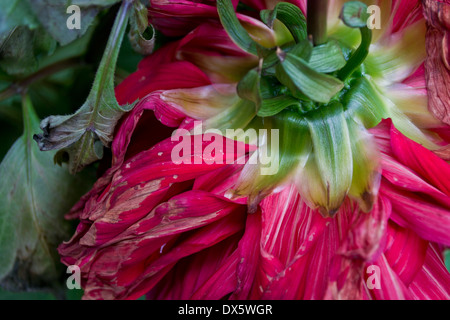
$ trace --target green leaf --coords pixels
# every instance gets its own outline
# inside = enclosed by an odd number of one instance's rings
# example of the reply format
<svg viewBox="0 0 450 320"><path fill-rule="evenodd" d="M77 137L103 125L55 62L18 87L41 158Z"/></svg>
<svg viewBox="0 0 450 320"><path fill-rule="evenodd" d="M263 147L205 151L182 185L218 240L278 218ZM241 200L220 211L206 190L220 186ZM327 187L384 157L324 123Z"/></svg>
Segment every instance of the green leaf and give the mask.
<svg viewBox="0 0 450 320"><path fill-rule="evenodd" d="M286 53L285 55L279 55L280 61L276 68L276 74L279 81L289 88L295 97L302 99L304 94L310 99L318 102L327 103L342 89L344 85L340 80L328 75L320 73L309 67L306 61L290 53Z"/></svg>
<svg viewBox="0 0 450 320"><path fill-rule="evenodd" d="M217 8L220 20L227 33L236 45L245 51L252 54L257 55L261 52L263 48L258 43L253 40L244 28L240 23L237 17L232 4L230 0L217 0Z"/></svg>
<svg viewBox="0 0 450 320"><path fill-rule="evenodd" d="M33 11L33 6L30 5L27 0L13 0L9 1L0 1L0 34L6 32L11 32L15 27L22 26L26 26L33 29L39 26L39 22L36 16Z"/></svg>
<svg viewBox="0 0 450 320"><path fill-rule="evenodd" d="M305 117L308 123L313 144L313 148L316 162L324 189L320 190L316 204L322 208L322 211L332 215L337 211L345 198L350 188L352 180L353 165L351 145L349 133L342 105L338 102L334 102L329 105L310 112Z"/></svg>
<svg viewBox="0 0 450 320"><path fill-rule="evenodd" d="M118 55L127 24L131 3L125 0L118 13L105 51L96 75L93 86L86 101L75 114L67 116L51 116L41 121L41 128L45 133L34 136L42 151L60 149L55 159L59 163L68 159L70 172L75 173L79 171L87 165L103 157L103 146L108 147L113 137L115 125L124 113L130 111L135 104L120 106L115 98L114 85L114 73Z"/></svg>
<svg viewBox="0 0 450 320"><path fill-rule="evenodd" d="M2 44L2 48L0 52L0 67L4 69L8 74L15 75L22 75L34 72L38 67L38 60L40 55L44 55L51 54L54 50L56 46L56 42L41 27L31 31L28 27L20 26L12 30Z"/></svg>
<svg viewBox="0 0 450 320"><path fill-rule="evenodd" d="M339 45L336 41L333 40L321 45L316 46L312 49L312 53L308 63L311 68L319 72L326 73L330 73L338 70L345 66L346 62L344 55Z"/></svg>
<svg viewBox="0 0 450 320"><path fill-rule="evenodd" d="M12 288L23 289L48 285L58 280L60 263L56 248L63 240L67 240L69 227L63 216L84 192L91 186L93 176L81 175L76 177L69 174L66 169L54 165L52 159L55 152L41 153L32 139L33 132L39 128L39 121L28 98L24 98L23 108L24 126L24 133L15 143L9 151L0 165L0 174L2 181L0 188L1 201L0 206L0 278L2 285Z"/></svg>
<svg viewBox="0 0 450 320"><path fill-rule="evenodd" d="M31 6L37 18L47 31L55 39L62 45L67 44L82 36L94 20L100 10L104 6L108 6L120 0L113 1L109 0L103 1L94 1L90 2L86 1L71 1L71 4L80 6L81 20L80 29L68 29L66 25L67 21L71 14L66 12L69 4L66 0L38 0L32 2Z"/></svg>
<svg viewBox="0 0 450 320"><path fill-rule="evenodd" d="M25 26L32 30L41 26L56 40L62 45L67 44L80 37L84 34L94 20L100 10L115 3L119 2L119 0L96 0L92 1L84 0L76 0L72 1L60 0L14 0L12 1L2 1L0 4L0 33L9 32L19 26ZM80 29L68 29L66 23L71 14L66 12L68 5L76 5L80 7L81 15L81 22Z"/></svg>
<svg viewBox="0 0 450 320"><path fill-rule="evenodd" d="M284 2L279 2L273 10L262 10L260 14L262 21L271 28L273 27L274 20L277 19L281 21L288 29L291 33L296 43L298 43L307 38L306 19L301 10L295 5L290 3Z"/></svg>

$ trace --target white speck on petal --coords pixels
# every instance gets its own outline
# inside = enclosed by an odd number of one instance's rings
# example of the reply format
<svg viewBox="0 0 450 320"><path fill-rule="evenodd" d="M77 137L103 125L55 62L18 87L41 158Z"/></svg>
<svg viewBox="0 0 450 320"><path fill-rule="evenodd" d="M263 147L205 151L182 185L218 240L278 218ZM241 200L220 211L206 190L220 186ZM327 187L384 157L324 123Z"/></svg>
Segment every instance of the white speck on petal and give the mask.
<svg viewBox="0 0 450 320"><path fill-rule="evenodd" d="M173 179L177 179L178 177L178 175L173 175Z"/></svg>
<svg viewBox="0 0 450 320"><path fill-rule="evenodd" d="M158 155L158 156L162 156L163 154L163 152L159 152Z"/></svg>

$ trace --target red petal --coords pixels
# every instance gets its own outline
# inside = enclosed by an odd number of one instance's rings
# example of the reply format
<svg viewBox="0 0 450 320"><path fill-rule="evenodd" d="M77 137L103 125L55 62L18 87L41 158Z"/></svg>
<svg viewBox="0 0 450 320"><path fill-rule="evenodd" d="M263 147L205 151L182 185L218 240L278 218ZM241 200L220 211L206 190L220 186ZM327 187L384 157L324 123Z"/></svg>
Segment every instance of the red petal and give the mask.
<svg viewBox="0 0 450 320"><path fill-rule="evenodd" d="M155 27L166 35L172 37L183 36L202 23L212 19L218 19L217 9L212 1L164 0L151 0L151 4L149 8L149 13L150 21ZM238 2L237 0L232 0L234 6L236 7Z"/></svg>
<svg viewBox="0 0 450 320"><path fill-rule="evenodd" d="M248 298L253 285L258 266L260 252L261 234L261 215L259 212L247 216L246 229L238 247L239 255L239 262L237 266L237 274L238 284L235 292L230 297L230 299L242 300Z"/></svg>
<svg viewBox="0 0 450 320"><path fill-rule="evenodd" d="M386 238L387 221L391 212L391 207L389 201L384 197L379 197L378 201L371 212L365 213L348 205L340 210L338 214L339 231L338 234L342 237L340 241L336 235L333 242L341 242L338 251L331 264L329 280L325 296L326 299L362 299L366 296L363 290L364 270L365 262L369 263L379 258L385 246Z"/></svg>
<svg viewBox="0 0 450 320"><path fill-rule="evenodd" d="M139 69L124 80L116 89L116 94L119 104L132 103L136 100L143 97L152 92L158 90L164 90L184 88L192 88L210 84L210 81L206 75L192 63L185 61L177 61L158 65L152 68L153 63L148 65L143 69ZM152 56L147 57L147 59L151 58Z"/></svg>

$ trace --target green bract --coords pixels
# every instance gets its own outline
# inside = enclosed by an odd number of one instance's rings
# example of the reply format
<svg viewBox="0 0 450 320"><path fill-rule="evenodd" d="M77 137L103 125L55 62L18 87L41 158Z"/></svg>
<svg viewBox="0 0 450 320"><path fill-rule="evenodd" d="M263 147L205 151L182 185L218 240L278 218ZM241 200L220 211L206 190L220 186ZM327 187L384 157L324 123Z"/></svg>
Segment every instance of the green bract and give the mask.
<svg viewBox="0 0 450 320"><path fill-rule="evenodd" d="M365 69L365 62L372 40L372 33L367 26L367 7L364 3L353 1L344 4L340 17L349 33L353 27L360 30L361 40L358 47L350 47L345 39L328 37L328 41L314 47L307 35L306 20L299 8L287 3L278 3L273 10L263 10L260 14L262 21L271 29L276 19L284 24L291 34L293 41L273 48L266 48L252 39L239 22L229 0L218 0L218 10L221 21L232 40L244 50L259 57L259 67L251 70L242 78L236 89L241 101L229 110L208 121L211 128L213 124L222 128L229 125L246 124L240 128L279 129L279 171L274 175L262 176L256 164L246 164L235 191L235 195L248 195L250 210L254 211L258 202L278 185L293 177L304 200L320 210L324 216L334 215L348 194L355 199L364 211L370 211L378 191L380 173L378 155L367 129L376 126L383 118L392 118L394 124L408 136L426 144L423 133L385 97ZM267 139L266 144L259 148L270 150L271 140ZM229 117L240 117L239 121Z"/></svg>

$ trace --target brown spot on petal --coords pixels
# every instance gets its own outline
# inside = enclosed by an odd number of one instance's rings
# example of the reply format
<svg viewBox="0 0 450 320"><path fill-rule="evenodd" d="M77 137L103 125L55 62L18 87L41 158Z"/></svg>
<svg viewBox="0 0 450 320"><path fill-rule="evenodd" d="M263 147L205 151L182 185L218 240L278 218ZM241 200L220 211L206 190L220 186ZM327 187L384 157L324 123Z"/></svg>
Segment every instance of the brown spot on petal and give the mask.
<svg viewBox="0 0 450 320"><path fill-rule="evenodd" d="M448 48L450 33L450 0L440 2L433 0L422 0L425 15L427 22L426 45L427 53L427 57L425 62L426 76L429 103L428 108L433 115L445 123L450 125L450 60Z"/></svg>

